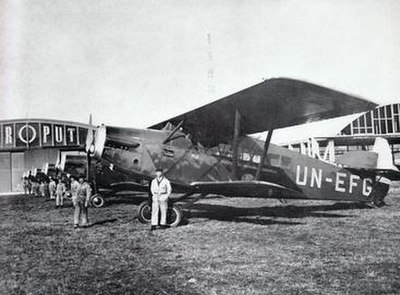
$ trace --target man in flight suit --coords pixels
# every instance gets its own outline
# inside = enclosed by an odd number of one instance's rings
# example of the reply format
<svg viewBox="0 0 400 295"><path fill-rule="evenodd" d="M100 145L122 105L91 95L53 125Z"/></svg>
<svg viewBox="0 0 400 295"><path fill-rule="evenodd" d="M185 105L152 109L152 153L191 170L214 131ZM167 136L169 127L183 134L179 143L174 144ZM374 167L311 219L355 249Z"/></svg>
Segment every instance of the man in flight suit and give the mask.
<svg viewBox="0 0 400 295"><path fill-rule="evenodd" d="M151 226L151 230L155 230L158 223L158 219L159 211L161 211L161 216L160 225L163 229L167 227L166 218L167 220L168 199L171 194L172 189L169 180L164 177L162 169L156 169L156 178L153 179L151 183L152 203L152 211Z"/></svg>
<svg viewBox="0 0 400 295"><path fill-rule="evenodd" d="M50 196L50 199L55 199L56 197L56 189L57 185L53 177L52 179L51 177L49 185Z"/></svg>
<svg viewBox="0 0 400 295"><path fill-rule="evenodd" d="M63 206L63 203L64 195L66 191L66 187L64 182L60 178L56 187L56 207L61 206Z"/></svg>
<svg viewBox="0 0 400 295"><path fill-rule="evenodd" d="M71 176L70 179L70 189L71 197L73 198L77 195L79 186L80 186L79 182L74 178L76 177Z"/></svg>
<svg viewBox="0 0 400 295"><path fill-rule="evenodd" d="M80 176L78 186L74 187L74 191L72 191L72 183L71 185L72 199L74 207L74 228L78 228L80 219L82 220L81 226L86 227L88 223L88 208L92 190L89 184L85 181L83 176Z"/></svg>

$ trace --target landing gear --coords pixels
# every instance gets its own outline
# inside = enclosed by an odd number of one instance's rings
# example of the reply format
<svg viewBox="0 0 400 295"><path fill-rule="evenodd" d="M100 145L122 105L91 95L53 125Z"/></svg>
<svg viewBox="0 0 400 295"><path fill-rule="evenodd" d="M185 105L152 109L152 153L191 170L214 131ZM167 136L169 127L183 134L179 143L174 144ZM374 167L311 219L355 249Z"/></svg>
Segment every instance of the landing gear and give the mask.
<svg viewBox="0 0 400 295"><path fill-rule="evenodd" d="M389 185L385 183L379 182L374 186L372 193L373 201L373 203L374 205L379 208L385 206L386 204L384 201L384 199L388 193L389 189Z"/></svg>
<svg viewBox="0 0 400 295"><path fill-rule="evenodd" d="M182 219L183 215L182 211L181 210L177 205L173 204L169 204L167 214L167 225L171 227L175 227L178 226ZM151 223L151 206L149 201L143 201L139 206L139 212L138 217L140 222L145 223Z"/></svg>
<svg viewBox="0 0 400 295"><path fill-rule="evenodd" d="M90 202L94 207L98 208L102 207L105 203L105 201L101 194L96 194L94 195L90 198Z"/></svg>
<svg viewBox="0 0 400 295"><path fill-rule="evenodd" d="M151 206L149 201L145 201L141 203L140 202L139 207L138 218L141 223L150 223L151 221L151 210L152 212Z"/></svg>
<svg viewBox="0 0 400 295"><path fill-rule="evenodd" d="M69 199L67 200L72 200L72 195L68 190L68 192L64 194L64 198Z"/></svg>

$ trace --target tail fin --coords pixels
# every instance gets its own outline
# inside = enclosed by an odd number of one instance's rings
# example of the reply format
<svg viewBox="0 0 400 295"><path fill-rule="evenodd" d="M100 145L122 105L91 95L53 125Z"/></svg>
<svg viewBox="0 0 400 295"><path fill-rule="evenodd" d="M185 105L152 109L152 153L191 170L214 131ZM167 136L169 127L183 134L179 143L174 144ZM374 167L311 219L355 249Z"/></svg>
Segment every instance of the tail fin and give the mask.
<svg viewBox="0 0 400 295"><path fill-rule="evenodd" d="M400 171L393 164L393 158L391 150L388 142L385 138L377 137L374 144L373 148L373 152L377 153L378 154L377 165L376 169L381 170L389 170Z"/></svg>

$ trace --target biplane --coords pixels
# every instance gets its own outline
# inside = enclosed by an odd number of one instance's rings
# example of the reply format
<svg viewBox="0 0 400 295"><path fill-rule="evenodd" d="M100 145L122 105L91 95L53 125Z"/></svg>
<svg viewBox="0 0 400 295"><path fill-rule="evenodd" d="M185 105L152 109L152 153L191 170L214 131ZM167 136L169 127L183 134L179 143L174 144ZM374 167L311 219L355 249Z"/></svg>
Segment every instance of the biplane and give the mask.
<svg viewBox="0 0 400 295"><path fill-rule="evenodd" d="M357 202L374 202L378 205L382 203L390 185L379 180L383 177L388 178L398 178L399 171L390 163L383 165L382 160L390 150L357 154L357 167L347 166L343 162L339 165L307 156L295 151L272 144L271 139L274 129L307 123L370 110L374 108L376 104L364 99L306 82L284 78L270 79L201 107L151 126L147 129L124 128L101 125L96 130L95 135L88 133L86 151L95 158L109 166L112 170L129 176L131 180L113 184L117 188L131 190L148 191L147 183L154 177L156 168L162 168L178 196L170 200L168 223L172 226L178 225L182 217L182 213L176 203L194 196L201 198L211 194L232 197L242 197L292 199L339 200ZM144 201L139 208L139 219L144 222L150 222L151 203ZM268 135L265 141L258 140L249 135L268 130ZM355 163L349 160L349 164Z"/></svg>

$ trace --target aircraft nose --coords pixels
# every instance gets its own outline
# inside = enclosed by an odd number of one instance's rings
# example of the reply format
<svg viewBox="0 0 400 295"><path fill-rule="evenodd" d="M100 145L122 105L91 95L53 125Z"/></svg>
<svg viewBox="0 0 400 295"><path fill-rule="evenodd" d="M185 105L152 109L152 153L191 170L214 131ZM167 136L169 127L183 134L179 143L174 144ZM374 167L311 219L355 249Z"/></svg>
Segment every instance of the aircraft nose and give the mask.
<svg viewBox="0 0 400 295"><path fill-rule="evenodd" d="M89 153L93 154L96 159L100 159L102 156L104 149L106 138L106 126L103 124L97 128L94 140L92 144L88 147L85 147L91 152Z"/></svg>
<svg viewBox="0 0 400 295"><path fill-rule="evenodd" d="M92 123L92 116L90 113L89 120L89 124L86 136L85 146L85 150L87 154L92 153L93 153L94 148L93 147L94 142L93 132L95 128L94 127Z"/></svg>

